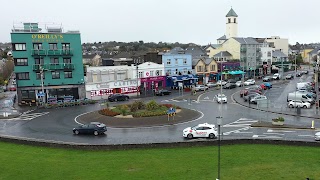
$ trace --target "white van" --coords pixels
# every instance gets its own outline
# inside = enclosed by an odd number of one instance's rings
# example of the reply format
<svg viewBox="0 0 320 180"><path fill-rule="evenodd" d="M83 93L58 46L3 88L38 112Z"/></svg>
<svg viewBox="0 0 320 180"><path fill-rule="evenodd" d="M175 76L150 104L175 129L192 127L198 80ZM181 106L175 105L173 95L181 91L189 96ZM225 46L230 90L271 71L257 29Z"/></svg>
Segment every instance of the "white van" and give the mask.
<svg viewBox="0 0 320 180"><path fill-rule="evenodd" d="M309 83L307 82L299 82L301 83L297 83L296 88L298 90L303 88L307 88L310 87Z"/></svg>
<svg viewBox="0 0 320 180"><path fill-rule="evenodd" d="M287 100L287 102L294 100L300 100L306 102L310 102L308 103L314 104L315 102L315 100L311 97L306 95L308 94L299 92L294 92L292 93L288 93Z"/></svg>

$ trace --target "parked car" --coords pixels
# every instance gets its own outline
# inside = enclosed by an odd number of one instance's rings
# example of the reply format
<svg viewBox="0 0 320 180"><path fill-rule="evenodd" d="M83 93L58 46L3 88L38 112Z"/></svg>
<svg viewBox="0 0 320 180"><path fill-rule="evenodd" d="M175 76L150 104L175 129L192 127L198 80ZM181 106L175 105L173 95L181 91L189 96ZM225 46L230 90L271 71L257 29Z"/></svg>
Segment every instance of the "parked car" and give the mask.
<svg viewBox="0 0 320 180"><path fill-rule="evenodd" d="M10 91L16 91L16 86L15 85L11 85L9 88Z"/></svg>
<svg viewBox="0 0 320 180"><path fill-rule="evenodd" d="M74 128L73 129L73 133L77 135L80 134L91 134L96 135L96 136L100 134L104 134L107 130L106 125L102 123L97 122L93 122L93 123L82 125L78 127Z"/></svg>
<svg viewBox="0 0 320 180"><path fill-rule="evenodd" d="M315 140L318 141L320 140L320 132L316 132L315 135Z"/></svg>
<svg viewBox="0 0 320 180"><path fill-rule="evenodd" d="M227 83L235 83L238 82L234 79L229 79L228 78Z"/></svg>
<svg viewBox="0 0 320 180"><path fill-rule="evenodd" d="M264 90L268 89L267 88L264 84L260 84L260 87Z"/></svg>
<svg viewBox="0 0 320 180"><path fill-rule="evenodd" d="M227 96L223 95L225 94L220 94L220 93L216 95L215 94L215 98L218 103L227 103Z"/></svg>
<svg viewBox="0 0 320 180"><path fill-rule="evenodd" d="M253 79L248 79L248 80L244 82L245 87L246 86L250 85L254 85L255 84L255 80Z"/></svg>
<svg viewBox="0 0 320 180"><path fill-rule="evenodd" d="M269 76L265 76L263 79L264 82L268 82L272 80L273 79Z"/></svg>
<svg viewBox="0 0 320 180"><path fill-rule="evenodd" d="M157 96L170 95L171 93L171 91L164 89L162 89L155 92L156 97Z"/></svg>
<svg viewBox="0 0 320 180"><path fill-rule="evenodd" d="M222 89L229 89L236 88L236 84L234 83L228 83L222 87L224 88Z"/></svg>
<svg viewBox="0 0 320 180"><path fill-rule="evenodd" d="M243 96L244 101L246 102L252 100L250 99L256 96L258 96L261 94L255 93L249 93L245 96Z"/></svg>
<svg viewBox="0 0 320 180"><path fill-rule="evenodd" d="M208 90L208 87L204 85L197 85L195 88L196 91L203 91Z"/></svg>
<svg viewBox="0 0 320 180"><path fill-rule="evenodd" d="M284 77L287 79L293 79L295 77L291 74L288 74Z"/></svg>
<svg viewBox="0 0 320 180"><path fill-rule="evenodd" d="M281 79L281 75L279 73L275 73L272 78L274 79L272 80L280 80Z"/></svg>
<svg viewBox="0 0 320 180"><path fill-rule="evenodd" d="M205 85L210 88L212 87L216 87L217 85L218 84L211 82L209 82Z"/></svg>
<svg viewBox="0 0 320 180"><path fill-rule="evenodd" d="M261 95L262 93L262 92L256 89L248 89L250 90L246 89L244 89L240 91L240 97L246 96L247 95L251 93L257 93Z"/></svg>
<svg viewBox="0 0 320 180"><path fill-rule="evenodd" d="M296 77L301 77L302 75L302 73L300 72L296 72Z"/></svg>
<svg viewBox="0 0 320 180"><path fill-rule="evenodd" d="M260 95L261 96L256 96L250 99L250 103L258 104L257 103L257 101L264 100L268 99L267 98L266 96Z"/></svg>
<svg viewBox="0 0 320 180"><path fill-rule="evenodd" d="M124 94L111 94L113 95L109 95L108 99L110 102L123 101L128 101L129 100L129 96Z"/></svg>
<svg viewBox="0 0 320 180"><path fill-rule="evenodd" d="M308 74L309 73L308 70L302 70L301 73L304 74Z"/></svg>
<svg viewBox="0 0 320 180"><path fill-rule="evenodd" d="M305 108L310 108L311 106L312 105L308 102L306 102L299 100L293 100L288 103L288 107L292 108L296 107Z"/></svg>
<svg viewBox="0 0 320 180"><path fill-rule="evenodd" d="M219 82L218 80L216 84L220 86L222 85L222 86L226 84L227 84L227 82L222 80L222 82L220 79Z"/></svg>
<svg viewBox="0 0 320 180"><path fill-rule="evenodd" d="M237 81L236 84L237 87L241 87L244 86L244 83L241 81Z"/></svg>
<svg viewBox="0 0 320 180"><path fill-rule="evenodd" d="M261 91L264 89L259 85L254 85L247 87L245 89L250 90L254 89L252 90L257 90Z"/></svg>
<svg viewBox="0 0 320 180"><path fill-rule="evenodd" d="M188 127L183 130L183 137L190 139L194 138L195 137L205 137L210 138L212 139L217 137L218 135L214 124L203 123L193 127Z"/></svg>
<svg viewBox="0 0 320 180"><path fill-rule="evenodd" d="M264 82L263 84L268 88L266 89L271 89L272 88L272 84L269 82Z"/></svg>

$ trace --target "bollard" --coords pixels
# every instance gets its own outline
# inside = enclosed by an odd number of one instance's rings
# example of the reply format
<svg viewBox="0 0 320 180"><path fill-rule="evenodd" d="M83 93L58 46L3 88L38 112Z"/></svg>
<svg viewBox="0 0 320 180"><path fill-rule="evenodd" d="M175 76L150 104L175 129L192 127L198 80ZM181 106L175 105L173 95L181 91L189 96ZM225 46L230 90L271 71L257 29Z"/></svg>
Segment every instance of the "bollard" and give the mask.
<svg viewBox="0 0 320 180"><path fill-rule="evenodd" d="M312 124L311 129L312 129L316 128L314 126L314 120L312 120Z"/></svg>

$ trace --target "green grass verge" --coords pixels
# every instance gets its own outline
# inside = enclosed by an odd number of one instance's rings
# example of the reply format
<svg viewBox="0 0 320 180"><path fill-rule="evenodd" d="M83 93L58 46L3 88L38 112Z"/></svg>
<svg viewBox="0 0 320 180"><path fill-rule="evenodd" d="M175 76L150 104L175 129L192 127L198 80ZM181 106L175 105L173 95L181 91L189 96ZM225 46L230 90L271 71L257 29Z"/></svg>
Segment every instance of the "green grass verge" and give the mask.
<svg viewBox="0 0 320 180"><path fill-rule="evenodd" d="M75 179L79 180L84 179L162 179L192 179L211 180L217 178L217 146L205 147L175 148L165 149L150 149L107 151L99 151L60 149L41 147L36 147L0 142L0 180L9 179ZM226 180L250 180L305 179L308 177L315 180L320 178L320 148L316 147L305 147L270 145L232 145L232 146L221 146L221 179Z"/></svg>

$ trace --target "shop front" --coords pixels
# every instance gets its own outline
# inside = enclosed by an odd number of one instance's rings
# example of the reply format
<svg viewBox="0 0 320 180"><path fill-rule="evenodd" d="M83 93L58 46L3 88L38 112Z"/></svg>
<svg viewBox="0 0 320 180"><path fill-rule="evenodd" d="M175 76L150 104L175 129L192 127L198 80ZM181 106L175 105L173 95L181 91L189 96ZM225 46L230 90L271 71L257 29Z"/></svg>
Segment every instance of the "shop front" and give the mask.
<svg viewBox="0 0 320 180"><path fill-rule="evenodd" d="M107 99L109 95L114 94L126 94L130 96L134 96L137 95L137 91L139 94L139 88L140 84L139 81L135 80L123 80L119 81L114 81L102 83L88 84L86 86L86 97L89 99L97 100L102 99Z"/></svg>
<svg viewBox="0 0 320 180"><path fill-rule="evenodd" d="M198 80L198 77L195 75L187 74L189 75L172 76L167 77L167 86L172 88L173 89L179 89L179 83L182 83L183 89L190 88L196 84Z"/></svg>
<svg viewBox="0 0 320 180"><path fill-rule="evenodd" d="M141 95L147 96L149 95L153 95L155 91L159 90L160 89L164 89L166 86L166 76L154 76L156 77L152 77L140 78L140 80L141 88L140 86L141 91Z"/></svg>

